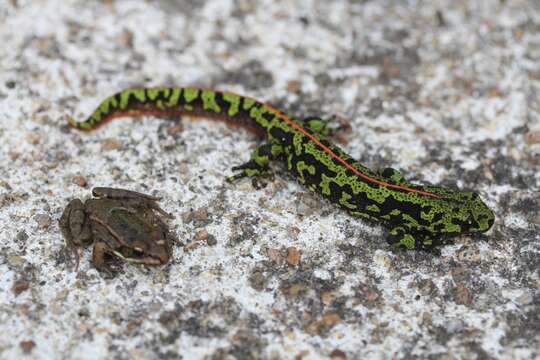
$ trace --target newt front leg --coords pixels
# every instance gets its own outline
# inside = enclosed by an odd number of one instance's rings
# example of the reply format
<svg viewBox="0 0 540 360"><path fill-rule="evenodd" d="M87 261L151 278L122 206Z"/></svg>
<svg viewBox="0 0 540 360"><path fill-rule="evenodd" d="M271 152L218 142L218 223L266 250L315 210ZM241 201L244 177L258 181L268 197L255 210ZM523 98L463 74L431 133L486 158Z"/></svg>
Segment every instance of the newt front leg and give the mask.
<svg viewBox="0 0 540 360"><path fill-rule="evenodd" d="M248 177L252 179L253 188L259 189L266 186L266 180L273 180L274 175L269 165L270 161L278 159L283 153L283 149L281 146L272 144L265 144L260 146L253 152L249 161L239 166L232 167L232 171L239 171L239 173L225 179L230 182L246 177Z"/></svg>

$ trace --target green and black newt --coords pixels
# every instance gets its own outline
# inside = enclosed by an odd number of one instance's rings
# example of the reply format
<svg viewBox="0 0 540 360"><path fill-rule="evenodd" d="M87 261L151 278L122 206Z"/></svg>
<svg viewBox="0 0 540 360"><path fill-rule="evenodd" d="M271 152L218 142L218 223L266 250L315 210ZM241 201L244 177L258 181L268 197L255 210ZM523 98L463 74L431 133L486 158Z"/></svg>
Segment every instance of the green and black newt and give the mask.
<svg viewBox="0 0 540 360"><path fill-rule="evenodd" d="M391 168L374 171L362 165L329 140L332 129L326 121L318 118L299 119L290 116L272 106L254 99L229 92L190 87L160 88L133 88L124 90L105 99L85 121L78 122L69 117L70 126L83 130L92 130L114 118L152 115L166 117L185 116L212 118L244 127L267 139L251 155L251 159L244 164L231 168L237 174L227 179L232 180L248 177L253 179L256 186L260 180L271 178L273 174L268 164L274 160L284 161L288 169L302 184L347 211L353 216L381 221L390 229L387 242L395 246L410 249L429 249L446 242L448 238L461 234L486 232L493 224L495 218L493 213L475 192L432 186L414 184L406 181L400 172Z"/></svg>

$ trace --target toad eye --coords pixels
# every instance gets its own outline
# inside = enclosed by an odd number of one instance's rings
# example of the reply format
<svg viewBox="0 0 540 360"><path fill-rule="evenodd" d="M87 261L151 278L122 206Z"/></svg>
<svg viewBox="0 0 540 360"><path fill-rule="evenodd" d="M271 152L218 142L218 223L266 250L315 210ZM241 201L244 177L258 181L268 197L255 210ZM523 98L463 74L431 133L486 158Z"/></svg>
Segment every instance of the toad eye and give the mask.
<svg viewBox="0 0 540 360"><path fill-rule="evenodd" d="M142 248L138 247L134 247L132 250L133 256L139 257L144 255L144 250Z"/></svg>

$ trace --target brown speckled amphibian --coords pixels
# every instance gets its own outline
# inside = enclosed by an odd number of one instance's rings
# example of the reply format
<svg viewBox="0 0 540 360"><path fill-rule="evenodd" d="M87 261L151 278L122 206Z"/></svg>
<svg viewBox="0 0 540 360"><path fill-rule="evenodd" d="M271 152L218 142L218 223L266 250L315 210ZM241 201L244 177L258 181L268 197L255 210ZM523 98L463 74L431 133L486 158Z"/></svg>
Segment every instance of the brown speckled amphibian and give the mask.
<svg viewBox="0 0 540 360"><path fill-rule="evenodd" d="M104 259L107 254L116 256L128 262L149 265L161 265L167 263L171 255L170 244L172 237L162 217L172 217L157 205L159 198L129 190L97 187L92 190L93 198L83 202L78 199L72 200L65 209L59 221L59 225L68 247L75 253L78 265L78 256L77 247L86 246L94 243L93 258L93 265L99 270L110 274L111 272Z"/></svg>

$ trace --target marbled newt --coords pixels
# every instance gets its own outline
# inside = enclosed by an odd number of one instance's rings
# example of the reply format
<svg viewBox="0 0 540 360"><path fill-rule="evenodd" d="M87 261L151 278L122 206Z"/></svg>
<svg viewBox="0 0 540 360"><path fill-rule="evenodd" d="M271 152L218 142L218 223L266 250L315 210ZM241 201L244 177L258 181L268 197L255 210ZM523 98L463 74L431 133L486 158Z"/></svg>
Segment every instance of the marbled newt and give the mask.
<svg viewBox="0 0 540 360"><path fill-rule="evenodd" d="M318 118L299 119L290 116L270 105L250 98L232 93L189 87L173 88L137 88L127 89L106 98L84 122L77 122L69 117L69 125L82 130L92 130L114 118L128 116L132 117L149 115L167 117L186 115L196 117L212 118L244 127L265 138L265 143L257 148L245 164L231 168L237 174L227 179L233 180L245 177L253 178L255 187L262 180L273 177L269 164L273 160L282 160L298 181L347 211L353 216L381 221L390 229L387 242L395 246L410 249L430 249L437 245L445 243L449 237L461 234L486 232L494 223L494 214L475 192L456 190L444 187L413 184L405 180L400 172L391 168L375 171L368 169L328 140L333 131L326 121Z"/></svg>

